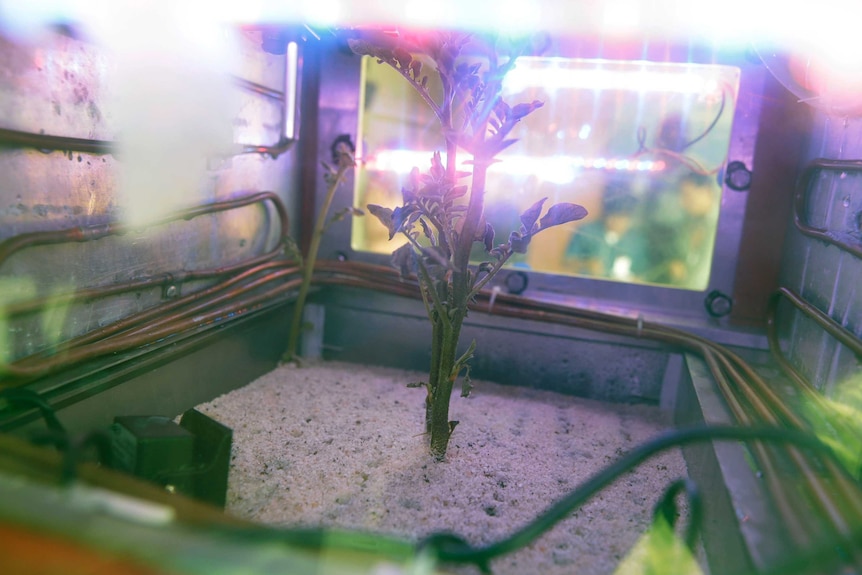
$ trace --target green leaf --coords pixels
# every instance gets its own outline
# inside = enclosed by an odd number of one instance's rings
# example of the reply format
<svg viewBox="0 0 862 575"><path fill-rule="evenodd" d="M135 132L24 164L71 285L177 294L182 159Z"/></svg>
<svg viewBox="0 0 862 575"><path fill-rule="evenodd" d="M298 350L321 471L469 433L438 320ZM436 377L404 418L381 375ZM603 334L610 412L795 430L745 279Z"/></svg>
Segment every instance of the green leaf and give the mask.
<svg viewBox="0 0 862 575"><path fill-rule="evenodd" d="M462 382L461 391L461 397L469 397L470 394L473 388L472 381L469 375L470 369L468 365Z"/></svg>
<svg viewBox="0 0 862 575"><path fill-rule="evenodd" d="M347 206L335 212L330 220L330 223L338 222L345 218L345 216L350 215L359 217L360 216L364 216L364 211L358 208L351 206Z"/></svg>
<svg viewBox="0 0 862 575"><path fill-rule="evenodd" d="M476 347L476 340L474 339L471 343L467 350L457 359L454 365L452 370L451 377L457 377L458 374L464 367L471 358L472 360Z"/></svg>

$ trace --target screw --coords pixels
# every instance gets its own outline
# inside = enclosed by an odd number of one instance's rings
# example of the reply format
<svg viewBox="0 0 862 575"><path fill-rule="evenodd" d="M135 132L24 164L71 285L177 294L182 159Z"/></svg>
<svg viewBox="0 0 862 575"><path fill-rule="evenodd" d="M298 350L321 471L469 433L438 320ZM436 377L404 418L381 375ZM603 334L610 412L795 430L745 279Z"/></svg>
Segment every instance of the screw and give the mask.
<svg viewBox="0 0 862 575"><path fill-rule="evenodd" d="M714 290L708 294L704 302L705 307L710 316L717 318L723 317L729 314L732 310L733 303L731 297L717 290Z"/></svg>

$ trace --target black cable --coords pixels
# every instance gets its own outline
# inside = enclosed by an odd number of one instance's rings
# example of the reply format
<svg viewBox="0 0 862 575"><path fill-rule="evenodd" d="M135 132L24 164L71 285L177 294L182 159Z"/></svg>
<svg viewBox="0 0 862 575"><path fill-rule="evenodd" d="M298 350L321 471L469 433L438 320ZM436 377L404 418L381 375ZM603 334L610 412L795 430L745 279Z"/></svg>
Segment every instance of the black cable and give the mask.
<svg viewBox="0 0 862 575"><path fill-rule="evenodd" d="M813 435L796 430L770 427L698 426L671 431L637 447L611 465L597 473L566 496L552 505L534 520L508 537L484 547L472 547L461 538L447 534L443 539L432 535L424 544L435 551L437 559L443 563L465 563L475 565L481 569L494 559L522 548L531 543L588 500L623 474L659 452L675 447L700 442L720 440L751 441L765 441L791 444L813 450L834 458L832 450Z"/></svg>
<svg viewBox="0 0 862 575"><path fill-rule="evenodd" d="M698 136L683 145L680 151L682 151L692 146L707 136L715 127L722 116L726 105L726 95L724 90L721 91L722 97L720 107L715 117L707 128Z"/></svg>
<svg viewBox="0 0 862 575"><path fill-rule="evenodd" d="M26 405L34 407L38 409L46 425L50 431L59 434L65 434L66 432L64 427L57 418L54 410L41 395L31 390L20 388L7 388L0 391L0 399L4 399L11 405Z"/></svg>
<svg viewBox="0 0 862 575"><path fill-rule="evenodd" d="M696 426L670 431L636 447L614 463L597 473L554 504L530 523L508 537L483 547L473 547L462 537L457 534L442 532L429 535L418 544L414 554L431 553L439 563L472 564L485 574L490 573L490 561L530 544L594 495L631 469L657 454L668 449L685 445L713 441L764 441L772 443L787 443L813 451L827 457L835 457L833 451L813 435L798 430L769 427ZM258 542L267 541L320 550L322 546L385 552L385 547L396 545L386 538L376 539L376 534L346 533L324 529L281 529L258 526L253 527L215 526L210 529L222 535L247 538ZM656 513L676 513L663 503L685 490L691 509L685 541L692 548L703 520L702 507L697 489L692 482L681 480L671 485L658 505ZM818 548L804 551L793 557L782 567L768 570L770 575L777 575L792 572L785 570L795 565L813 565L817 558L827 555L827 551L835 558L837 543L831 542L826 550ZM858 545L862 540L862 524L860 529L841 539L843 545Z"/></svg>
<svg viewBox="0 0 862 575"><path fill-rule="evenodd" d="M718 112L709 125L702 133L691 140L681 145L678 150L674 149L673 152L679 153L689 148L706 137L715 127L723 115L726 104L726 95L723 89L722 91L721 104ZM638 149L636 154L640 154L650 150L646 145L647 130L641 125L636 132L636 138L638 145Z"/></svg>
<svg viewBox="0 0 862 575"><path fill-rule="evenodd" d="M99 463L112 468L113 456L110 434L105 430L95 430L76 437L72 437L58 419L54 410L42 396L32 390L21 388L7 388L0 391L0 399L4 399L11 405L24 405L34 407L39 411L47 427L47 430L37 431L31 434L30 441L36 445L51 445L63 454L63 461L61 469L61 482L66 484L74 480L77 475L76 469L83 452L91 446L96 446Z"/></svg>

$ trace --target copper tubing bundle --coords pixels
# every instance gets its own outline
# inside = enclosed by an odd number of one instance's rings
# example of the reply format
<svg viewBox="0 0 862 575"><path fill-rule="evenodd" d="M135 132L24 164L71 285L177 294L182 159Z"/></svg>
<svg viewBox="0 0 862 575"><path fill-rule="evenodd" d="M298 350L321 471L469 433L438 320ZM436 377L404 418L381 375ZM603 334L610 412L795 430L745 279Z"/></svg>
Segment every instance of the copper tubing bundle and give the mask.
<svg viewBox="0 0 862 575"><path fill-rule="evenodd" d="M151 225L155 226L221 212L259 203L270 203L274 207L280 230L279 242L269 251L237 263L212 269L185 271L138 279L10 304L2 310L4 317L14 317L69 303L93 301L110 296L151 287L174 285L194 280L228 277L218 284L132 315L27 357L0 366L0 388L12 385L21 385L34 378L90 359L151 343L187 329L188 314L202 312L236 296L228 291L237 284L276 267L290 267L287 263L273 261L284 252L288 236L289 223L286 209L278 196L271 192L261 192L234 199L198 206L172 214ZM88 241L127 233L130 228L120 222L101 225L21 234L0 242L0 265L16 253L35 246ZM245 286L247 291L286 275L280 272L263 281L258 278ZM251 301L241 301L239 305L260 306L259 297ZM202 325L210 315L204 314L196 318L194 325ZM184 319L186 324L172 324L163 318ZM4 377L12 381L5 384ZM137 326L147 325L146 330Z"/></svg>
<svg viewBox="0 0 862 575"><path fill-rule="evenodd" d="M298 288L302 271L292 261L275 260L250 267L213 286L128 317L102 329L65 342L55 349L22 359L6 366L7 383L0 382L0 387L23 385L39 375L108 354L133 351L167 338L192 334L203 327L290 300ZM478 295L472 307L473 311L520 319L547 322L639 339L651 340L698 355L704 359L738 424L742 426L765 425L810 431L808 423L797 415L743 359L731 351L702 337L646 321L548 303L522 297L485 291ZM862 525L862 492L841 466L831 458L817 458L795 447L780 449L755 442L751 447L774 503L796 546L804 550L831 541L847 540ZM402 297L420 298L416 280L403 279L391 268L355 262L320 261L315 269L313 284L319 286L331 285L379 291ZM847 561L862 565L854 546L844 548Z"/></svg>
<svg viewBox="0 0 862 575"><path fill-rule="evenodd" d="M132 231L131 227L123 223L115 222L106 224L84 227L77 227L58 230L33 232L17 235L0 242L0 267L15 253L34 246L89 241L116 235L123 235ZM197 206L177 212L150 224L154 227L172 222L191 219L202 215L211 214L234 209L257 203L270 202L275 208L281 228L283 242L287 236L289 220L286 209L278 196L272 192L261 192L234 199ZM260 257L267 259L274 257L283 250L283 243L279 243L273 251Z"/></svg>
<svg viewBox="0 0 862 575"><path fill-rule="evenodd" d="M128 316L109 325L66 341L55 347L4 365L1 369L9 383L0 380L0 388L23 385L35 378L86 361L147 346L166 338L179 336L214 323L240 317L263 308L285 302L290 291L298 288L300 281L300 268L289 262L275 261L253 266L215 285ZM97 290L88 290L88 296L94 297Z"/></svg>

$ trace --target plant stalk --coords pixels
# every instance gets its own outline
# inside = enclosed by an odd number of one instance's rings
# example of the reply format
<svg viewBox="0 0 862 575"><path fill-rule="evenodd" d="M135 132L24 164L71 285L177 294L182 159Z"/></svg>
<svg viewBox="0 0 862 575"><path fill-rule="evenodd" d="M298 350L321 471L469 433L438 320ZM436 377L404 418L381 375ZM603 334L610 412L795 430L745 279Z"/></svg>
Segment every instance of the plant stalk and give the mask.
<svg viewBox="0 0 862 575"><path fill-rule="evenodd" d="M428 403L431 409L431 421L425 423L431 434L430 447L431 454L440 461L445 457L452 429L449 420L449 409L450 399L457 373L453 373L457 355L457 348L461 326L463 321L463 315L460 311L456 311L450 325L444 326L438 331L440 339L440 354L436 372L436 381L430 382Z"/></svg>
<svg viewBox="0 0 862 575"><path fill-rule="evenodd" d="M289 337L287 350L283 357L283 361L294 361L297 357L297 350L303 326L303 314L320 245L326 226L327 216L337 189L348 170L354 166L352 158L342 153L338 160L338 168L329 181L326 196L319 212L313 231L309 248L303 263L302 281L295 305Z"/></svg>

